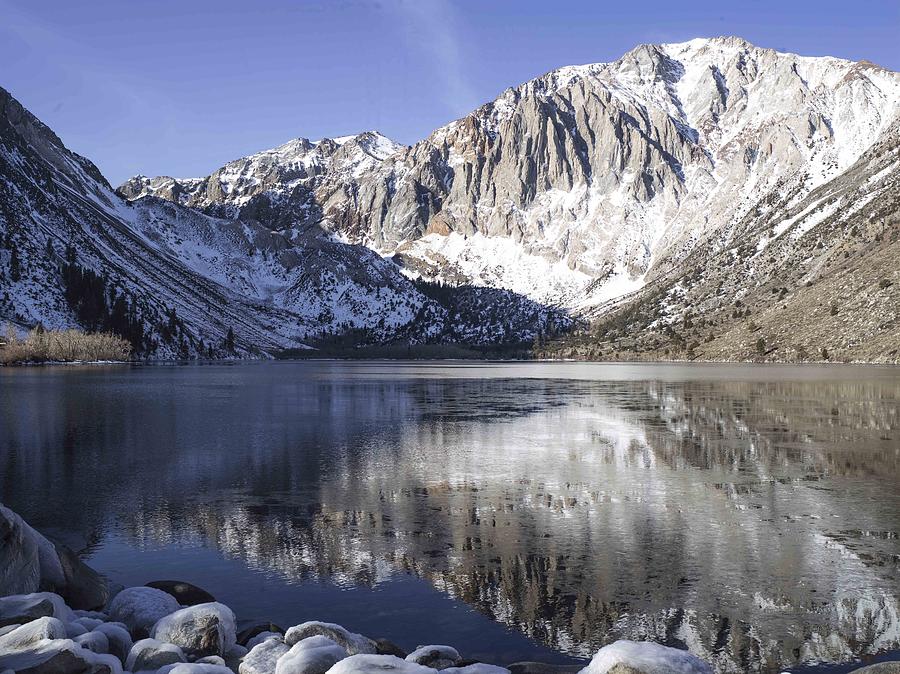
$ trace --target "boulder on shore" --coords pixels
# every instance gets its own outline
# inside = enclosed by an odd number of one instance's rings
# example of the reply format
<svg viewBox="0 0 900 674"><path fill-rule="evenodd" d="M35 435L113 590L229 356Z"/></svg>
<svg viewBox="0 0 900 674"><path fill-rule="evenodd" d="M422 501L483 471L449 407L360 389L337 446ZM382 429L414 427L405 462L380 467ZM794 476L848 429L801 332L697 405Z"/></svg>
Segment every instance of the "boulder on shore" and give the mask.
<svg viewBox="0 0 900 674"><path fill-rule="evenodd" d="M239 674L274 674L278 660L289 652L290 648L279 639L273 638L263 640L251 648L243 658L239 667Z"/></svg>
<svg viewBox="0 0 900 674"><path fill-rule="evenodd" d="M285 635L284 641L289 646L293 646L300 641L308 637L318 635L325 636L344 648L349 655L364 654L376 654L376 648L374 642L362 635L350 632L340 625L316 621L309 621L290 628Z"/></svg>
<svg viewBox="0 0 900 674"><path fill-rule="evenodd" d="M125 662L126 669L133 672L144 671L156 671L167 665L187 662L184 654L180 648L174 644L164 643L155 639L147 638L134 643Z"/></svg>
<svg viewBox="0 0 900 674"><path fill-rule="evenodd" d="M65 625L55 617L43 617L24 624L20 625L0 636L0 653L25 650L35 643L44 640L65 639L66 635Z"/></svg>
<svg viewBox="0 0 900 674"><path fill-rule="evenodd" d="M143 587L131 587L121 591L114 597L110 603L108 612L111 620L124 623L135 636L145 636L153 626L163 617L177 611L181 608L177 601L169 594L155 588Z"/></svg>
<svg viewBox="0 0 900 674"><path fill-rule="evenodd" d="M0 672L11 670L15 672L25 672L45 674L122 674L121 664L117 658L108 654L98 654L82 647L68 639L56 639L54 640L44 640L32 645L27 650L0 654Z"/></svg>
<svg viewBox="0 0 900 674"><path fill-rule="evenodd" d="M151 636L158 640L179 645L188 657L197 658L213 655L222 656L236 644L235 617L230 608L218 602L212 602L183 608L161 618L152 628Z"/></svg>
<svg viewBox="0 0 900 674"><path fill-rule="evenodd" d="M453 647L442 645L428 645L424 646L420 646L406 657L404 660L432 668L437 670L441 670L453 667L460 662L461 658L457 650Z"/></svg>
<svg viewBox="0 0 900 674"><path fill-rule="evenodd" d="M329 674L434 674L436 670L389 655L365 654L359 654L350 656L340 661L329 670Z"/></svg>
<svg viewBox="0 0 900 674"><path fill-rule="evenodd" d="M108 593L106 581L97 573L82 562L72 550L61 544L55 544L27 524L20 516L0 504L0 596L15 594L33 593L39 590L50 590L60 594L71 608L88 610L101 608L107 603Z"/></svg>
<svg viewBox="0 0 900 674"><path fill-rule="evenodd" d="M315 635L303 639L292 646L288 652L278 659L275 669L273 674L325 674L338 662L348 657L346 649L331 639L322 635ZM241 674L245 674L242 670Z"/></svg>
<svg viewBox="0 0 900 674"><path fill-rule="evenodd" d="M687 651L668 647L652 642L640 642L621 640L601 648L595 655L587 667L581 670L581 674L713 674L712 667Z"/></svg>
<svg viewBox="0 0 900 674"><path fill-rule="evenodd" d="M36 619L44 617L55 617L65 624L72 623L76 618L60 596L50 592L36 592L28 594L0 597L0 627L13 624L24 624Z"/></svg>

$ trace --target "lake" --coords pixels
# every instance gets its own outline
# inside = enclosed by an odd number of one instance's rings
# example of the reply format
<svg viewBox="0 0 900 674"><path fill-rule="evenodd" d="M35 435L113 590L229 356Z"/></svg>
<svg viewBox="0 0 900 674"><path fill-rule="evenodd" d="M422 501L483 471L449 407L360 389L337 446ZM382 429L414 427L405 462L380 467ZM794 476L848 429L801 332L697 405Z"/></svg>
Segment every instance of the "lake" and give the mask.
<svg viewBox="0 0 900 674"><path fill-rule="evenodd" d="M880 653L900 658L900 369L875 367L541 363L303 362L198 365L0 368L0 499L36 527L70 542L93 567L125 586L168 578L195 582L233 608L241 620L269 619L285 627L310 619L330 620L372 637L386 637L409 649L428 642L455 645L464 656L501 664L526 659L576 663L617 638L650 639L690 649L724 672L807 671L798 663L839 663Z"/></svg>

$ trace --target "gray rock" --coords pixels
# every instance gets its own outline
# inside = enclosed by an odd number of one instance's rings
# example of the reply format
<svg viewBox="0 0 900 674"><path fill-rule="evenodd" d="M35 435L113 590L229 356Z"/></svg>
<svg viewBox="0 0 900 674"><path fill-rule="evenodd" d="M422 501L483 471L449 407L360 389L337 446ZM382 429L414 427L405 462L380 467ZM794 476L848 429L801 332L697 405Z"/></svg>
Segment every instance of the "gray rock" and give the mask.
<svg viewBox="0 0 900 674"><path fill-rule="evenodd" d="M426 646L420 646L405 658L406 661L441 670L453 667L461 660L460 656L456 649L449 646L441 645L428 645Z"/></svg>
<svg viewBox="0 0 900 674"><path fill-rule="evenodd" d="M101 632L89 632L72 639L81 646L96 653L109 653L109 643L106 635Z"/></svg>
<svg viewBox="0 0 900 674"><path fill-rule="evenodd" d="M269 633L279 633L283 635L285 630L274 623L268 622L258 623L242 628L237 635L237 644L246 645L254 637L264 632Z"/></svg>
<svg viewBox="0 0 900 674"><path fill-rule="evenodd" d="M248 650L252 650L257 645L271 639L284 643L284 635L276 632L261 632L256 635L247 641L245 645Z"/></svg>
<svg viewBox="0 0 900 674"><path fill-rule="evenodd" d="M25 624L16 627L10 631L0 636L0 652L21 651L38 642L44 640L65 639L66 635L65 625L58 619L51 617L43 617Z"/></svg>
<svg viewBox="0 0 900 674"><path fill-rule="evenodd" d="M510 674L510 670L506 668L494 665L482 663L473 663L465 666L450 667L443 670L444 674Z"/></svg>
<svg viewBox="0 0 900 674"><path fill-rule="evenodd" d="M147 638L134 643L125 661L125 668L131 672L146 671L155 671L167 665L186 662L186 657L180 648L174 644L164 643L155 639Z"/></svg>
<svg viewBox="0 0 900 674"><path fill-rule="evenodd" d="M852 674L900 674L900 661L895 662L886 662L873 664L853 671Z"/></svg>
<svg viewBox="0 0 900 674"><path fill-rule="evenodd" d="M74 620L74 616L60 596L49 592L39 592L29 594L8 596L0 598L0 626L12 624L23 624L35 619L49 616L59 618L64 624Z"/></svg>
<svg viewBox="0 0 900 674"><path fill-rule="evenodd" d="M109 617L107 613L101 611L85 610L77 609L79 610L73 610L74 615L78 618L89 618L105 622L109 620Z"/></svg>
<svg viewBox="0 0 900 674"><path fill-rule="evenodd" d="M374 639L374 643L377 654L386 655L391 655L405 659L408 654L405 650L390 640L384 638Z"/></svg>
<svg viewBox="0 0 900 674"><path fill-rule="evenodd" d="M178 602L181 606L191 606L199 604L215 602L216 600L210 593L195 585L182 581L165 580L146 582L146 586L158 589L172 595Z"/></svg>
<svg viewBox="0 0 900 674"><path fill-rule="evenodd" d="M69 606L76 609L89 610L97 610L105 607L109 599L109 592L105 579L79 559L76 553L66 546L55 542L55 548L64 577L64 583L56 589Z"/></svg>
<svg viewBox="0 0 900 674"><path fill-rule="evenodd" d="M105 622L99 619L83 617L78 617L74 622L83 626L86 630L90 631L94 629Z"/></svg>
<svg viewBox="0 0 900 674"><path fill-rule="evenodd" d="M0 654L0 671L12 670L19 674L122 674L121 663L112 655L95 653L80 646L71 640L65 639L39 641L25 652L6 653Z"/></svg>
<svg viewBox="0 0 900 674"><path fill-rule="evenodd" d="M264 639L264 640L251 648L243 658L239 667L239 674L275 674L277 660L292 650L278 638Z"/></svg>
<svg viewBox="0 0 900 674"><path fill-rule="evenodd" d="M34 593L43 587L56 587L64 582L64 574L54 547L47 539L32 528L17 514L0 504L0 596Z"/></svg>
<svg viewBox="0 0 900 674"><path fill-rule="evenodd" d="M161 618L154 626L151 634L154 638L180 646L189 657L197 658L212 655L222 656L236 644L235 623L234 615L228 607L220 603L213 602L184 608Z"/></svg>
<svg viewBox="0 0 900 674"><path fill-rule="evenodd" d="M582 670L583 674L712 674L713 670L709 665L687 651L668 647L652 642L640 642L620 640L602 648L596 653L587 667Z"/></svg>
<svg viewBox="0 0 900 674"><path fill-rule="evenodd" d="M315 621L310 621L290 628L286 633L284 641L289 647L308 637L318 635L325 636L344 648L349 655L364 654L376 654L376 647L373 641L359 634L350 632L340 625Z"/></svg>
<svg viewBox="0 0 900 674"><path fill-rule="evenodd" d="M107 638L109 646L109 652L117 657L124 665L133 645L132 638L123 624L104 623L96 627L94 631L103 633Z"/></svg>
<svg viewBox="0 0 900 674"><path fill-rule="evenodd" d="M223 656L227 667L235 674L239 674L239 668L243 658L248 654L248 649L240 644L236 644Z"/></svg>
<svg viewBox="0 0 900 674"><path fill-rule="evenodd" d="M66 633L66 637L72 639L87 634L89 630L78 622L70 622L65 624Z"/></svg>
<svg viewBox="0 0 900 674"><path fill-rule="evenodd" d="M179 664L169 665L158 670L156 674L232 674L230 669L221 665L205 663L187 663Z"/></svg>
<svg viewBox="0 0 900 674"><path fill-rule="evenodd" d="M226 663L223 657L217 656L206 656L208 657L201 658L195 661L196 664L207 664L225 667Z"/></svg>
<svg viewBox="0 0 900 674"><path fill-rule="evenodd" d="M155 588L141 587L131 587L121 591L110 602L108 612L111 619L125 624L134 636L144 636L162 617L178 611L181 607L171 595Z"/></svg>
<svg viewBox="0 0 900 674"><path fill-rule="evenodd" d="M358 654L346 658L337 663L329 670L329 674L434 674L435 670L389 655L365 654Z"/></svg>
<svg viewBox="0 0 900 674"><path fill-rule="evenodd" d="M347 650L328 637L320 635L314 635L303 639L294 644L289 651L278 659L273 674L325 674L337 663L348 657ZM269 644L278 644L274 641L267 641L262 646ZM254 674L242 670L240 674Z"/></svg>

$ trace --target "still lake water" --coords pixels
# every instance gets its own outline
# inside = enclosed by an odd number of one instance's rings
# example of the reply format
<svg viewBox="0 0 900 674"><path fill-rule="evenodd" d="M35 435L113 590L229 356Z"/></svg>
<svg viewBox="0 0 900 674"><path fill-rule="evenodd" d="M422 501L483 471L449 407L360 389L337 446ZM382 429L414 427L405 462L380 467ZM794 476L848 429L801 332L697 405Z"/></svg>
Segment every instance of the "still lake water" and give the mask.
<svg viewBox="0 0 900 674"><path fill-rule="evenodd" d="M373 637L388 637L408 649L425 642L454 644L465 656L503 664L524 658L573 663L617 638L650 639L691 649L723 671L777 672L804 662L843 662L900 649L900 370L890 368L549 363L279 362L204 366L109 366L0 369L0 498L38 528L68 540L96 568L125 586L171 578L195 582L232 607L242 620L269 618L285 627L310 619L333 621Z"/></svg>

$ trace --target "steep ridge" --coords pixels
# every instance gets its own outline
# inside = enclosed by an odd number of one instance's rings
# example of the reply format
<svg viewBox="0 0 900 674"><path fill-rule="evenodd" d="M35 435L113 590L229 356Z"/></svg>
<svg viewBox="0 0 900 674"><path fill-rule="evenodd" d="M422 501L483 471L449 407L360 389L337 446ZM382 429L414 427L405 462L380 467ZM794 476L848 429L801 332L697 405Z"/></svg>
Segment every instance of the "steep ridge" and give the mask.
<svg viewBox="0 0 900 674"><path fill-rule="evenodd" d="M681 265L659 275L642 290L605 307L592 329L549 345L544 355L588 358L831 361L900 362L900 181L900 123L898 119L847 171L803 195L788 192L777 201L761 198L739 224L747 233L723 251L711 243L697 248Z"/></svg>
<svg viewBox="0 0 900 674"><path fill-rule="evenodd" d="M119 188L129 199L146 194L182 199L206 209L247 208L276 227L315 222L345 239L393 256L409 276L508 289L540 302L588 312L684 264L699 249L727 250L757 229L754 210L759 202L783 203L787 193L796 201L849 168L884 134L900 110L900 75L869 63L799 56L756 47L739 38L729 37L638 47L613 63L563 67L513 89L409 148L370 133L337 142L296 140L278 149L230 163L204 180L134 179Z"/></svg>

